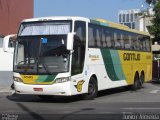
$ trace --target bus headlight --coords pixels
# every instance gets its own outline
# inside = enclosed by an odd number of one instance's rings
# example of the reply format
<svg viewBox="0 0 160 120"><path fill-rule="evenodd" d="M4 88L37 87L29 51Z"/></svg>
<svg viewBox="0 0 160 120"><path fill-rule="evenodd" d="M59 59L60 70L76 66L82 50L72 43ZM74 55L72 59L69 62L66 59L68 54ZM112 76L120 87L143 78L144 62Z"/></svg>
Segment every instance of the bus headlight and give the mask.
<svg viewBox="0 0 160 120"><path fill-rule="evenodd" d="M13 80L17 82L23 82L21 78L17 77L13 77Z"/></svg>
<svg viewBox="0 0 160 120"><path fill-rule="evenodd" d="M61 83L70 81L70 77L64 77L62 78L57 78L55 81L55 83Z"/></svg>

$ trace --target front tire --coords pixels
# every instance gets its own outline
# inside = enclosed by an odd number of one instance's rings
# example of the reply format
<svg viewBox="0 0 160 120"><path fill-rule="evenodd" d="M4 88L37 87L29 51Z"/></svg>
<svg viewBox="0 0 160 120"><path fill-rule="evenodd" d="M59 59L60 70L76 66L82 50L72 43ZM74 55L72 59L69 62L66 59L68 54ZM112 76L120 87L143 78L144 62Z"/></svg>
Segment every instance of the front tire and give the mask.
<svg viewBox="0 0 160 120"><path fill-rule="evenodd" d="M84 95L84 99L87 100L92 100L97 96L98 90L97 82L95 78L93 77L91 77L88 87L88 93Z"/></svg>

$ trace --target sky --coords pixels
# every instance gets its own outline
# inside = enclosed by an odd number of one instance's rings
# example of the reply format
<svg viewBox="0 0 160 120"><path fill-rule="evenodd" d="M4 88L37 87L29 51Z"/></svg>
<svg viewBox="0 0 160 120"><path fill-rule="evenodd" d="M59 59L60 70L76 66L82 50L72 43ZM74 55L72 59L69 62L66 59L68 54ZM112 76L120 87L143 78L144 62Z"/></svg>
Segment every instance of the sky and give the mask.
<svg viewBox="0 0 160 120"><path fill-rule="evenodd" d="M100 18L115 22L118 22L118 12L119 10L132 9L141 9L142 3L145 7L146 5L144 1L146 0L34 0L34 17L38 17L55 16L78 16L90 18Z"/></svg>

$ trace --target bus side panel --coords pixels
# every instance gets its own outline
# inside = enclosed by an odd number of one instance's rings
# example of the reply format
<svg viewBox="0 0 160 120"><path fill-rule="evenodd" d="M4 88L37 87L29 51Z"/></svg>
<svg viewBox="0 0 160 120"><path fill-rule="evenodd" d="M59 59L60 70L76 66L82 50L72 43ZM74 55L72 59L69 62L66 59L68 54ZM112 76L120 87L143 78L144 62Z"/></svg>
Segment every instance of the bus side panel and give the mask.
<svg viewBox="0 0 160 120"><path fill-rule="evenodd" d="M89 51L88 72L89 70L90 72L88 73L95 73L95 74L97 77L98 82L98 86L99 90L107 89L112 88L123 86L125 86L127 85L123 71L121 65L119 55L117 50L101 49L90 48Z"/></svg>
<svg viewBox="0 0 160 120"><path fill-rule="evenodd" d="M140 77L142 70L144 73L145 77L145 81L148 81L152 79L152 54L148 52L143 52L127 51L119 51L119 55L120 57L123 70L126 77L126 78L128 85L132 85L134 82L134 77L136 72L138 72Z"/></svg>

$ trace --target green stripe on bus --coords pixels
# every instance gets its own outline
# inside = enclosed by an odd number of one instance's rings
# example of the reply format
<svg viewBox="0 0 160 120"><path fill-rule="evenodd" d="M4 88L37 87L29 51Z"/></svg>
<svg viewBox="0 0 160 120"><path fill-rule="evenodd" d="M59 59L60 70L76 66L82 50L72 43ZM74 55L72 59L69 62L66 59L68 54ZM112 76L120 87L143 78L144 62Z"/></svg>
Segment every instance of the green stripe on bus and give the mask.
<svg viewBox="0 0 160 120"><path fill-rule="evenodd" d="M57 75L40 75L38 79L35 81L40 83L41 82L50 82L54 81L54 80Z"/></svg>
<svg viewBox="0 0 160 120"><path fill-rule="evenodd" d="M106 71L109 77L112 81L116 81L119 80L118 76L116 74L113 63L112 58L110 51L111 50L105 49L101 49L102 56L104 61Z"/></svg>
<svg viewBox="0 0 160 120"><path fill-rule="evenodd" d="M119 79L120 80L124 80L125 78L124 72L123 71L122 66L120 62L120 58L117 50L110 50L112 60L114 68L116 74Z"/></svg>
<svg viewBox="0 0 160 120"><path fill-rule="evenodd" d="M104 61L106 71L109 77L112 81L124 80L125 78L125 76L120 62L120 58L118 52L119 51L106 49L101 49L102 56Z"/></svg>

